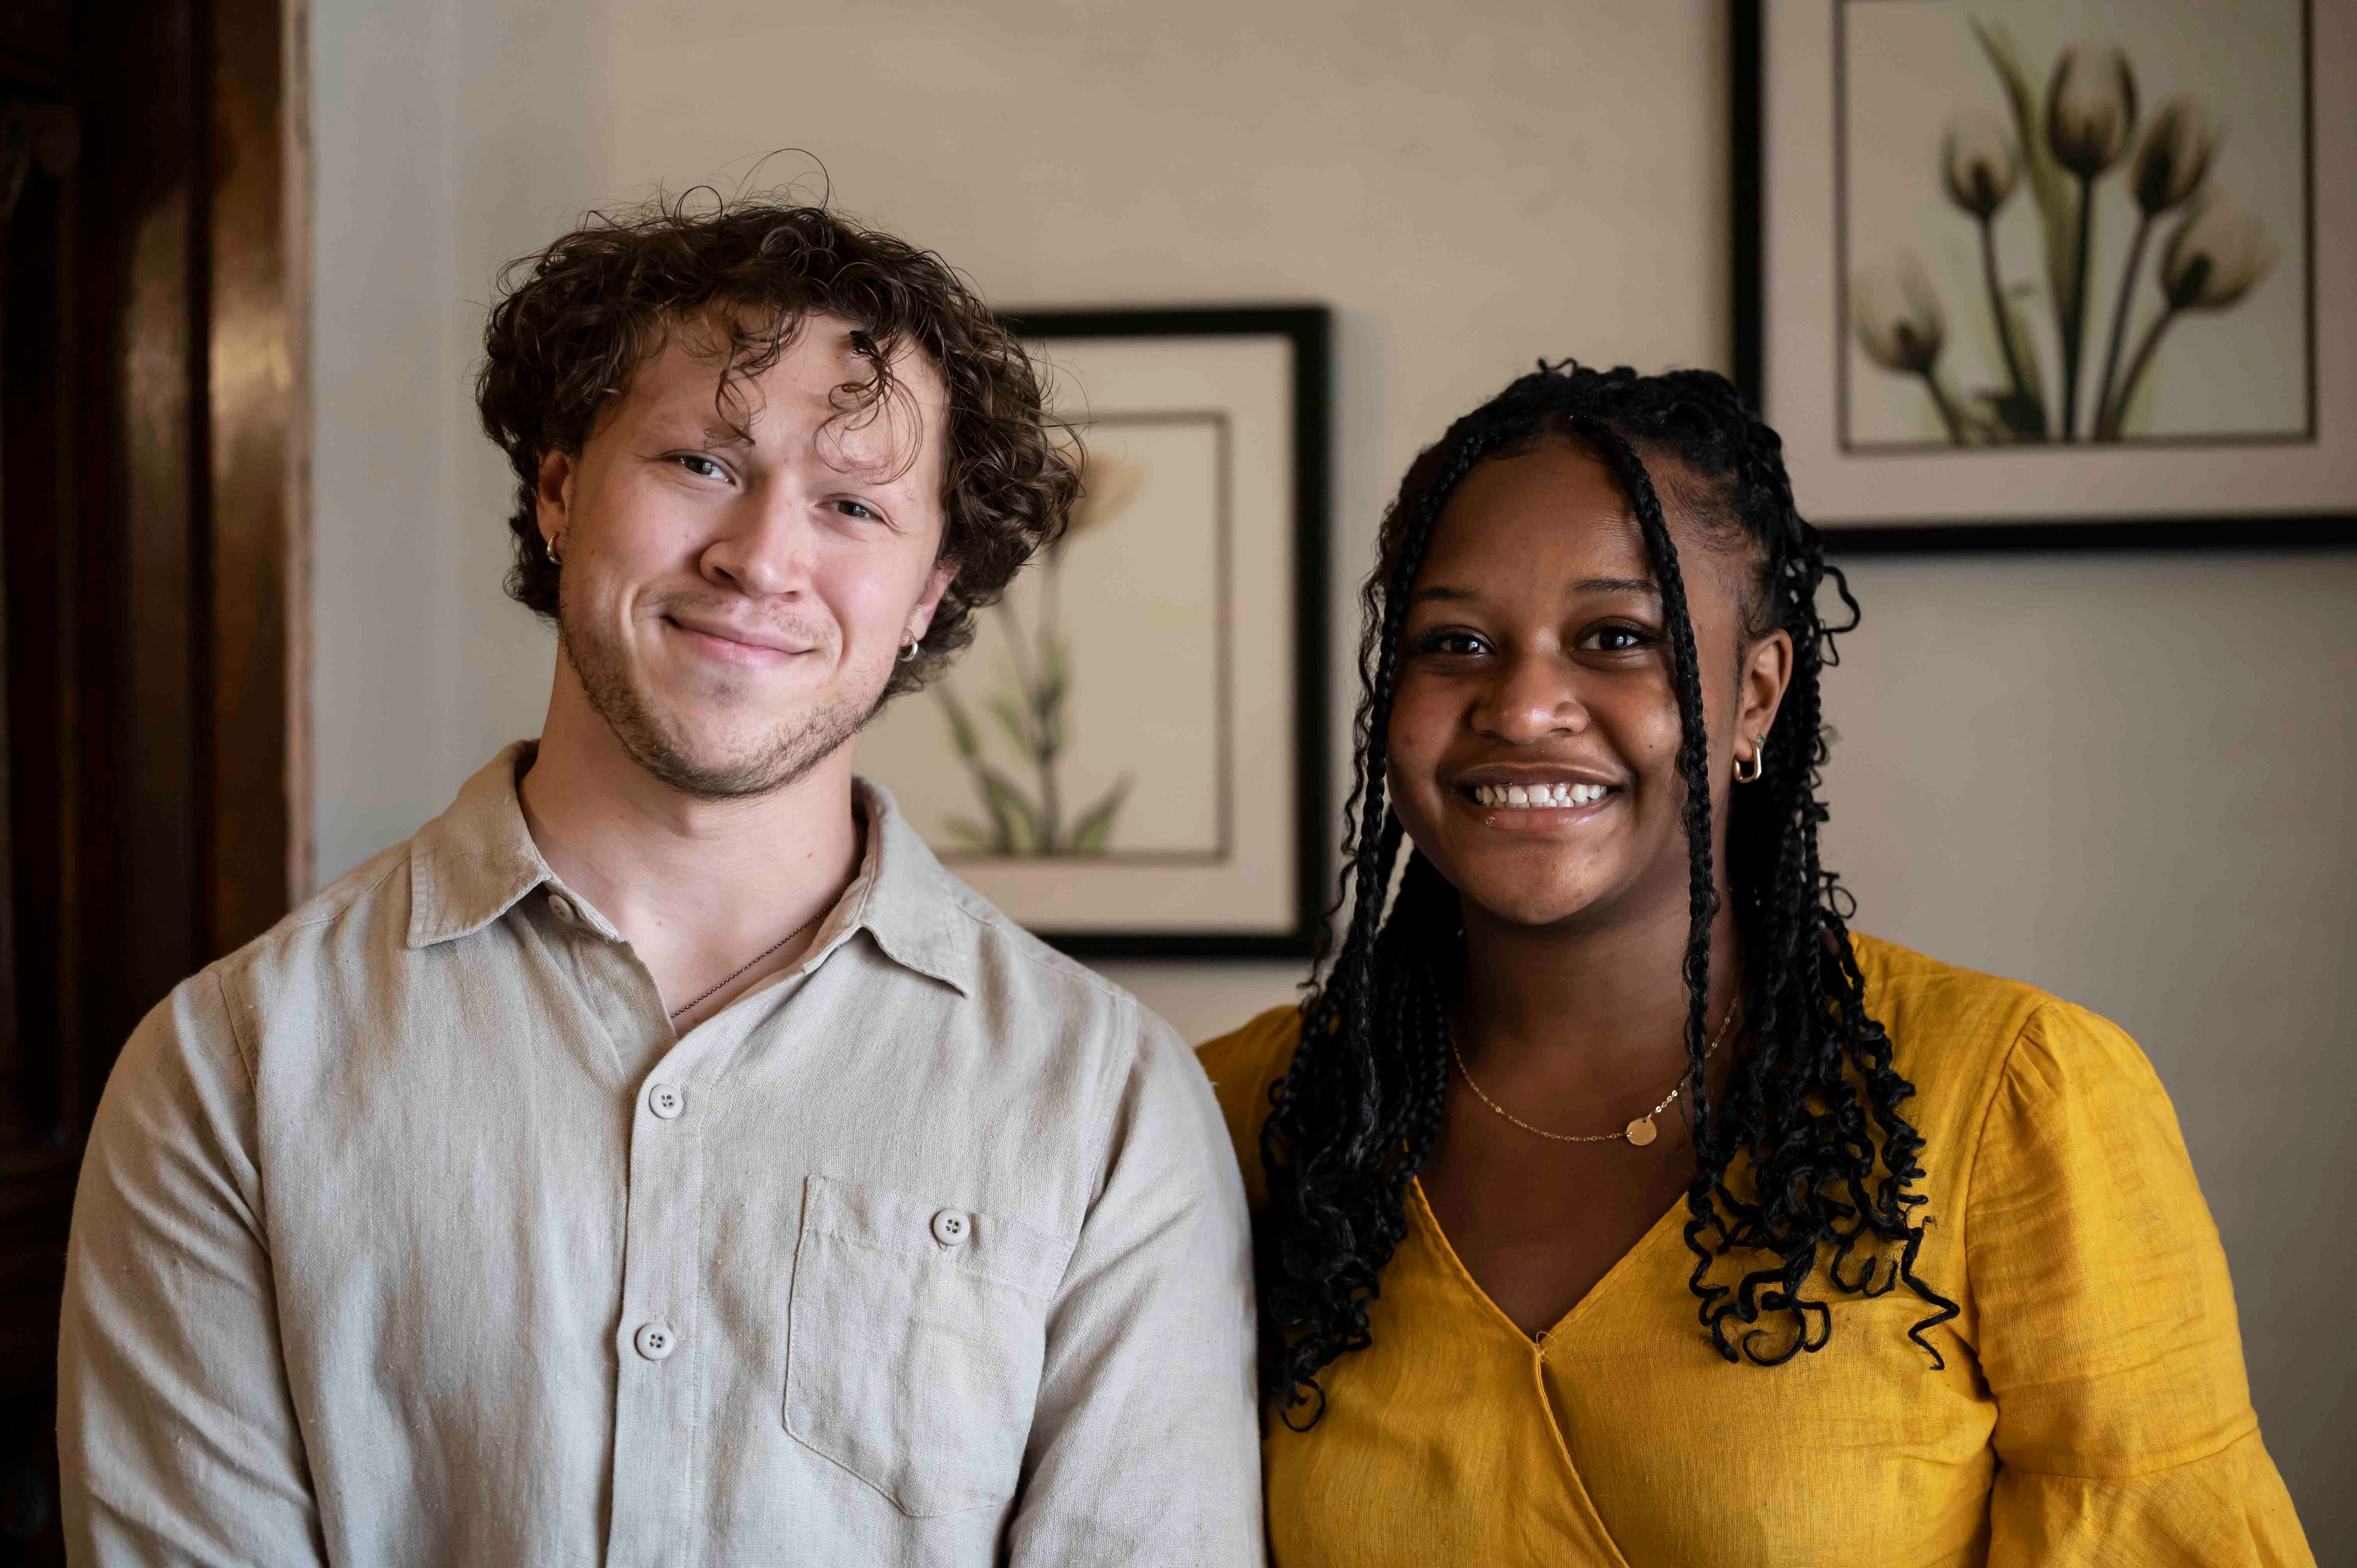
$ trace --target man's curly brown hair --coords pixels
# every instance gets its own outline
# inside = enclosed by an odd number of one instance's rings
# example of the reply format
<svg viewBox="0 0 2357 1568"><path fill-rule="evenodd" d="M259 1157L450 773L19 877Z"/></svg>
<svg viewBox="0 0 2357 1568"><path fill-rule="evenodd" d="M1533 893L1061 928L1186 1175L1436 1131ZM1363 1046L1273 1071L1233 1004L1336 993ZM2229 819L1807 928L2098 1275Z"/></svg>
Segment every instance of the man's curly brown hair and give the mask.
<svg viewBox="0 0 2357 1568"><path fill-rule="evenodd" d="M897 666L886 696L920 688L973 638L974 612L995 602L1020 566L1061 532L1079 489L1077 453L1067 429L1047 414L1040 374L1018 341L942 258L818 207L759 198L691 209L685 199L658 199L634 210L594 213L580 227L502 269L475 390L485 431L508 456L517 479L509 596L551 621L558 615L560 567L546 553L537 522L537 478L546 453L580 454L601 412L684 323L727 332L716 402L724 416L742 429L741 383L774 364L813 314L847 319L870 379L836 389L841 417L863 421L909 398L891 368L905 348L922 352L947 388L942 500L946 523L939 559L958 568L914 657Z"/></svg>

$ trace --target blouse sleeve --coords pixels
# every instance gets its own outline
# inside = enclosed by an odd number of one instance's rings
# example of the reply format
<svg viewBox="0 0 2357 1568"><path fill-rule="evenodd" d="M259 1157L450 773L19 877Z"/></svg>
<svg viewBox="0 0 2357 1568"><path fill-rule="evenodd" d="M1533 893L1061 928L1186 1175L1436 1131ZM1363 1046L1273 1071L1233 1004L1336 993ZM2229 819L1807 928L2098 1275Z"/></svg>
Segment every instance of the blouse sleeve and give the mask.
<svg viewBox="0 0 2357 1568"><path fill-rule="evenodd" d="M2287 1493L2263 1444L2249 1395L2226 1262L2167 1095L2137 1046L2115 1026L2079 1008L2050 1002L2034 1014L2012 1049L1981 1137L1967 1196L1966 1255L1983 1371L1998 1411L1993 1440L2001 1464L1991 1502L1991 1568L2034 1564L2314 1564Z"/></svg>

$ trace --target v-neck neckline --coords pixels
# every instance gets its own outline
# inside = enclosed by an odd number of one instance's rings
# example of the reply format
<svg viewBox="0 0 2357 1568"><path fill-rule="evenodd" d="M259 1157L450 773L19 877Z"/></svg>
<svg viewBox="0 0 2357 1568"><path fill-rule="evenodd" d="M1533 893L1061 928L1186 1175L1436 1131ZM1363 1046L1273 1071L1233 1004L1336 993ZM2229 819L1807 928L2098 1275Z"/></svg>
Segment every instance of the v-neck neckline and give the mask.
<svg viewBox="0 0 2357 1568"><path fill-rule="evenodd" d="M1558 1337L1636 1265L1636 1260L1652 1247L1661 1233L1673 1226L1685 1207L1683 1196L1670 1206L1610 1266L1563 1316L1535 1337L1529 1334L1497 1304L1459 1257L1430 1206L1419 1178L1411 1178L1409 1189L1415 1220L1424 1226L1450 1273L1488 1316L1542 1358L1550 1342Z"/></svg>

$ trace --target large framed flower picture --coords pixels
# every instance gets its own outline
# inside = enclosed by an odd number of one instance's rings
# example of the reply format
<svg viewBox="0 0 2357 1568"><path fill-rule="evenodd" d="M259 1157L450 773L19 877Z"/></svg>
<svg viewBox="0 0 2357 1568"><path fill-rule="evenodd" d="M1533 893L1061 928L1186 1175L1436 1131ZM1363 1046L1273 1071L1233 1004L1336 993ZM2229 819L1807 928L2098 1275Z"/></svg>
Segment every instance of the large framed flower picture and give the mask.
<svg viewBox="0 0 2357 1568"><path fill-rule="evenodd" d="M1802 509L1842 547L2357 542L2357 9L2296 0L1738 0L1733 20L1738 375L1781 435Z"/></svg>
<svg viewBox="0 0 2357 1568"><path fill-rule="evenodd" d="M859 768L891 788L900 811L946 864L1015 919L1072 954L1101 957L1305 957L1313 950L1327 874L1325 677L1329 325L1323 306L1023 312L1009 319L1045 373L1051 411L1081 455L1082 492L1063 536L1032 560L996 604L980 613L974 642L932 685L890 703L861 736Z"/></svg>

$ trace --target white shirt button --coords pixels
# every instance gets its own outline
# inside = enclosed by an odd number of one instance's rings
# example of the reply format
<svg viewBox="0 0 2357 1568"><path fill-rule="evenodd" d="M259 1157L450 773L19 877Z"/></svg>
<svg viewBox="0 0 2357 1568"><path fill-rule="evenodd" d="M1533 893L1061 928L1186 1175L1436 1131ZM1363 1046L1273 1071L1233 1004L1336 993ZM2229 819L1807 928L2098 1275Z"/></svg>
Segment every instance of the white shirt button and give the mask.
<svg viewBox="0 0 2357 1568"><path fill-rule="evenodd" d="M650 1089L647 1095L648 1108L655 1117L667 1121L677 1118L683 1113L684 1107L684 1093L677 1087L667 1084L658 1084Z"/></svg>
<svg viewBox="0 0 2357 1568"><path fill-rule="evenodd" d="M571 902L560 894L551 893L548 901L548 907L552 915L562 923L572 924L576 920L576 912Z"/></svg>
<svg viewBox="0 0 2357 1568"><path fill-rule="evenodd" d="M931 1222L931 1232L936 1242L945 1248L960 1245L967 1240L971 1229L969 1218L962 1212L944 1209L936 1213Z"/></svg>
<svg viewBox="0 0 2357 1568"><path fill-rule="evenodd" d="M642 1324L635 1333L633 1343L638 1353L649 1361L660 1361L668 1358L676 1348L676 1336L667 1323L658 1320Z"/></svg>

